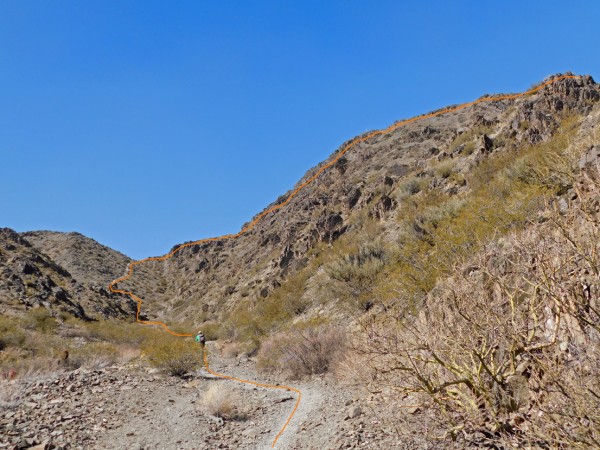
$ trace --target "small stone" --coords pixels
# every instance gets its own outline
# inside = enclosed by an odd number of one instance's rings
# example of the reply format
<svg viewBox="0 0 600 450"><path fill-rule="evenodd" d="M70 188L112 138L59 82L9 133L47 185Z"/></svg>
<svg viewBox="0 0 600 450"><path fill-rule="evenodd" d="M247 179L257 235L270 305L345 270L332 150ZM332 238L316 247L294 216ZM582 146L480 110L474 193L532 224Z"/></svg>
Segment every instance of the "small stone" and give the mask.
<svg viewBox="0 0 600 450"><path fill-rule="evenodd" d="M361 415L362 414L362 410L360 406L355 406L351 408L350 409L348 413L348 418L351 418L349 419L355 418Z"/></svg>
<svg viewBox="0 0 600 450"><path fill-rule="evenodd" d="M242 435L249 437L255 438L257 436L257 432L254 429L250 428L243 431L242 430Z"/></svg>

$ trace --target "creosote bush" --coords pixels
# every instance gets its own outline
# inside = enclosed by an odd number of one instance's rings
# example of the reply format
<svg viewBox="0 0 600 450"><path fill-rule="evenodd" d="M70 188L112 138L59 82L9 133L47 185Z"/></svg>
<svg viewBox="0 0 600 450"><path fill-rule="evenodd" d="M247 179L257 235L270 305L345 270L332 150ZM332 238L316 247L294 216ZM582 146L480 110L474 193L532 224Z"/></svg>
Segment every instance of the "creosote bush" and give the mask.
<svg viewBox="0 0 600 450"><path fill-rule="evenodd" d="M376 281L388 263L388 257L385 247L381 241L372 241L361 245L345 254L341 255L325 266L325 270L331 279L330 283L326 286L334 297L346 304L350 303L361 310L365 310L372 306L372 288L376 283Z"/></svg>
<svg viewBox="0 0 600 450"><path fill-rule="evenodd" d="M181 377L189 373L198 367L202 362L202 352L200 347L190 338L178 338L165 334L157 336L153 341L147 343L142 347L142 351L153 365L173 376L177 376Z"/></svg>

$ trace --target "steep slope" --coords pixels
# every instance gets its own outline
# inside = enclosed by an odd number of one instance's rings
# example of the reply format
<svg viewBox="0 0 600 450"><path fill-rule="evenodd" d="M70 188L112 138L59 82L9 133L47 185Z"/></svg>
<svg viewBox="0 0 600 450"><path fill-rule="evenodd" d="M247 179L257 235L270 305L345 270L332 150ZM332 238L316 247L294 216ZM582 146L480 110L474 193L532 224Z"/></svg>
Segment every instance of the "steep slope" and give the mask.
<svg viewBox="0 0 600 450"><path fill-rule="evenodd" d="M600 97L600 89L590 76L577 79L561 79L528 96L480 103L460 110L406 124L385 135L373 137L355 146L329 170L305 188L283 209L269 214L252 230L236 239L211 242L183 249L166 262L150 262L143 265L144 270L164 277L159 287L150 289L139 281L137 267L131 280L121 283L120 287L130 289L143 298L150 317L161 317L178 321L186 319L197 322L208 318L217 320L243 302L257 304L276 293L285 280L306 266L311 260L311 252L319 245L329 245L344 235L350 236L367 222L375 222L383 231L377 235L386 240L396 240L400 232L397 218L402 215L407 205L406 197L420 190L425 186L446 197L457 197L473 188L466 181L468 174L490 156L513 151L518 148L550 139L565 114L586 114ZM338 150L326 161L308 172L296 186L308 179L322 166L337 155ZM290 192L277 199L273 204L282 203Z"/></svg>
<svg viewBox="0 0 600 450"><path fill-rule="evenodd" d="M130 300L110 294L104 287L82 283L73 277L70 272L32 245L23 237L9 228L1 228L0 233L0 313L4 315L18 315L29 309L39 306L47 308L54 314L64 312L86 320L94 318L109 317L119 318L131 317L135 306ZM84 277L89 280L97 270L93 270L90 276Z"/></svg>
<svg viewBox="0 0 600 450"><path fill-rule="evenodd" d="M530 185L542 181L557 188L547 191L546 201L523 222L502 233L497 228L483 244L458 252L454 266L438 274L415 314L406 291L398 290L388 312L377 307L360 319L364 327L360 335L364 346L354 356L360 369L349 367L354 380L368 384L377 410L383 411L384 422L398 430L398 440L415 449L424 439L446 448L511 448L586 449L599 447L600 430L600 240L600 103L591 111L571 122L553 141L558 145L545 145L529 167L518 172L518 178ZM514 176L514 165L508 164L504 175ZM482 216L470 223L481 225L486 219L483 207ZM445 246L439 235L432 236L439 248Z"/></svg>

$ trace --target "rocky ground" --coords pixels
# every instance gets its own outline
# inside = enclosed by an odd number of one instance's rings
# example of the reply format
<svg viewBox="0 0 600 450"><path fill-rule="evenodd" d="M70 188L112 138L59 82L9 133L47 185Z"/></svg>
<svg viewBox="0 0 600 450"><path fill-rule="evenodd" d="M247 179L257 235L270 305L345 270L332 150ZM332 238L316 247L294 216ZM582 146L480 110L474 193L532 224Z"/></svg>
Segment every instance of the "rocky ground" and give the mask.
<svg viewBox="0 0 600 450"><path fill-rule="evenodd" d="M294 407L296 396L284 390L262 388L214 377L202 369L184 379L168 376L139 364L124 366L112 366L94 370L78 370L0 382L0 449L216 449L268 449ZM295 449L396 448L394 434L383 428L366 403L359 400L356 389L341 386L329 377L314 377L309 380L290 384L300 389L303 395L297 413L274 447L282 450ZM275 384L282 381L256 374L252 359L214 357L210 369L240 378ZM223 420L209 413L203 403L207 391L214 385L231 393L236 412L235 417Z"/></svg>

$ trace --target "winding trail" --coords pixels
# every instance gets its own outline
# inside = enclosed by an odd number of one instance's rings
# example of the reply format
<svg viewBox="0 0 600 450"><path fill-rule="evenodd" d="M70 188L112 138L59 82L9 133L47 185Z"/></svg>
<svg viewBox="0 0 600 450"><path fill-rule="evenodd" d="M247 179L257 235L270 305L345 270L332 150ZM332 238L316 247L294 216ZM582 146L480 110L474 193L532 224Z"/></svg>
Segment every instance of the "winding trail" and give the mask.
<svg viewBox="0 0 600 450"><path fill-rule="evenodd" d="M212 241L218 241L228 239L234 239L246 233L252 229L267 215L284 207L303 189L317 178L322 173L331 167L346 153L355 146L375 136L387 134L407 124L421 120L460 110L480 103L514 99L534 93L549 85L564 79L580 79L580 76L572 75L563 75L543 83L532 89L522 93L485 97L453 107L446 108L435 112L403 120L395 123L384 129L370 132L347 143L330 162L324 165L312 176L293 190L285 201L261 212L247 225L237 233L202 239L180 245L169 253L159 257L151 257L131 262L128 266L127 274L111 282L108 286L110 292L126 295L137 302L136 321L145 325L159 325L167 332L174 336L181 337L190 337L194 335L187 333L177 333L171 330L163 321L144 321L139 319L141 308L143 301L132 292L116 288L117 284L130 278L133 274L134 267L149 261L164 261L169 259L182 249L188 247ZM282 389L299 394L296 403L286 422L274 439L270 447L274 447L297 411L302 395L300 390L289 386L265 384L217 373L210 369L206 350L203 351L203 359L206 370L214 376L270 389Z"/></svg>

